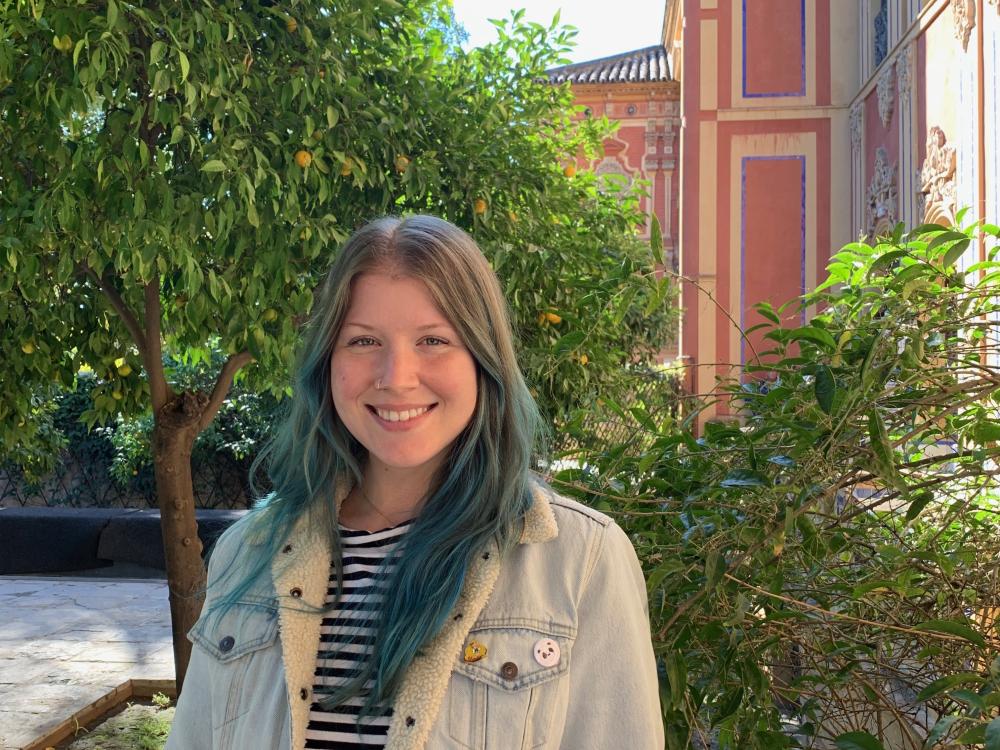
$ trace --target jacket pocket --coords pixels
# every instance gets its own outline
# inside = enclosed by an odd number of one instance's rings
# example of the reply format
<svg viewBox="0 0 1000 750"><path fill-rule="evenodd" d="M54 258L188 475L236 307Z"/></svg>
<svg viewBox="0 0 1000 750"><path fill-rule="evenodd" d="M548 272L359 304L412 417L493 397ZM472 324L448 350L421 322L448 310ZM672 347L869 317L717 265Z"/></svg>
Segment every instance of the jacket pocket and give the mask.
<svg viewBox="0 0 1000 750"><path fill-rule="evenodd" d="M569 670L575 631L569 627L536 624L529 620L506 621L502 624L478 623L469 633L453 672L449 687L448 724L450 737L461 746L470 750L526 750L555 745L554 734L560 731L565 717L568 692L568 679L561 679ZM471 649L468 655L474 657L484 648L486 654L472 662L467 660L466 650Z"/></svg>
<svg viewBox="0 0 1000 750"><path fill-rule="evenodd" d="M209 654L212 696L218 698L218 705L212 704L213 730L223 729L248 711L252 703L242 699L254 686L244 689L253 664L268 649L274 650L278 634L278 617L272 599L261 598L258 600L241 602L223 613L213 612L204 613L188 634L189 640ZM227 746L223 742L216 745Z"/></svg>

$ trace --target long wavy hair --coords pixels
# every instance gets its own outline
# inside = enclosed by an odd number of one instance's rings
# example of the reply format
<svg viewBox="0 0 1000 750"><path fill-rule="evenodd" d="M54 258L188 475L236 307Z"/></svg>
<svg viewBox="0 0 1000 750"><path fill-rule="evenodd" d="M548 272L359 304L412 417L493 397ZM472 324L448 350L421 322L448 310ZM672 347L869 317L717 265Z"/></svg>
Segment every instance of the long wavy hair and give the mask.
<svg viewBox="0 0 1000 750"><path fill-rule="evenodd" d="M377 219L356 231L343 246L314 301L294 371L294 392L286 417L252 469L265 468L273 488L244 519L264 539L249 562L239 565L239 582L211 607L226 609L270 575L270 565L299 519L306 515L330 535L337 582L336 609L343 587L342 547L332 500L340 484L361 482L367 453L336 414L331 391L331 355L351 300L352 283L360 274L384 269L421 280L477 362L477 404L471 420L452 445L431 486L421 512L403 538L392 577L383 579L386 565L378 576L391 592L368 624L376 629L372 658L340 689L320 700L330 708L358 695L366 695L358 720L395 699L406 669L418 651L438 633L459 596L471 559L492 540L498 541L502 556L516 545L530 500L532 457L541 450L543 437L538 410L518 366L507 305L495 274L473 239L461 229L435 216L415 215ZM374 680L370 692L364 688L368 679Z"/></svg>

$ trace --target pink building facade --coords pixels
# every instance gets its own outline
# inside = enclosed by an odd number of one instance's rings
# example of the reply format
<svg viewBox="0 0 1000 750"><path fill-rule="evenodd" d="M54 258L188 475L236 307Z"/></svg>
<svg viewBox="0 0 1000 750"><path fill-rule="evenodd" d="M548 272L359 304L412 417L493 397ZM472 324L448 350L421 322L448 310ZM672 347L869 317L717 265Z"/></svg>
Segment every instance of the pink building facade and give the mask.
<svg viewBox="0 0 1000 750"><path fill-rule="evenodd" d="M997 95L1000 66L1000 0L667 0L662 39L674 58L673 70L682 83L681 184L679 243L683 317L681 350L693 393L711 393L719 376L752 359L763 343L751 333L747 342L739 331L764 320L752 308L760 300L777 306L813 288L824 279L826 262L841 246L860 236L873 237L901 221L912 227L924 222L951 223L962 206L971 209L965 220L1000 218ZM986 248L973 246L961 262L966 266L983 258ZM800 323L789 311L784 318L789 326Z"/></svg>
<svg viewBox="0 0 1000 750"><path fill-rule="evenodd" d="M620 175L629 180L641 179L648 183L648 196L642 199L641 208L648 214L655 214L660 224L667 270L675 272L679 269L678 247L680 165L679 161L680 129L680 86L671 73L669 56L661 44L601 59L561 67L548 71L552 83L571 83L576 103L585 108L581 116L605 116L620 123L616 136L605 140L603 157L578 165L600 174ZM674 359L678 355L677 342L668 342L664 348L664 359ZM649 223L644 237L649 237Z"/></svg>

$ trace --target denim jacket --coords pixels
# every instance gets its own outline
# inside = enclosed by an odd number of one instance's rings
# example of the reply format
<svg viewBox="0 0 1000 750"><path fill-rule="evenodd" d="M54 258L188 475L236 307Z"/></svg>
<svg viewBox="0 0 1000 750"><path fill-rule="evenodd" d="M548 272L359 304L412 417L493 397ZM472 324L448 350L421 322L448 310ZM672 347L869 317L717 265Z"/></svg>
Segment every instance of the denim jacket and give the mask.
<svg viewBox="0 0 1000 750"><path fill-rule="evenodd" d="M664 742L656 668L649 627L645 584L639 562L628 537L609 517L537 484L517 547L501 561L495 547L486 550L470 565L461 594L446 624L408 668L394 706L386 747L390 750L515 750L560 748L564 750L662 750ZM302 521L274 562L268 588L253 592L223 616L203 615L188 635L195 645L165 750L301 750L304 746L322 616L302 608L273 606L275 598L323 606L330 568L330 542ZM219 539L209 566L208 604L221 593L213 582L249 541L240 523ZM485 657L467 661L466 649L473 641L486 647Z"/></svg>

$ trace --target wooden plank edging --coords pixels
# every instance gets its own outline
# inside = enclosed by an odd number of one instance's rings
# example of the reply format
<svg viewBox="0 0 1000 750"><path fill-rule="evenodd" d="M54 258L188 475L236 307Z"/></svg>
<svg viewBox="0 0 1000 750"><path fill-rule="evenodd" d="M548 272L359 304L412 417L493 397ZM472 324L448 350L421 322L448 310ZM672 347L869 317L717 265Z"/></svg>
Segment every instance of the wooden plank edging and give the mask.
<svg viewBox="0 0 1000 750"><path fill-rule="evenodd" d="M170 680L129 679L82 709L78 711L42 736L22 748L22 750L45 750L69 739L80 728L102 717L129 700L151 698L155 693L160 692L175 700L177 695L175 681Z"/></svg>

